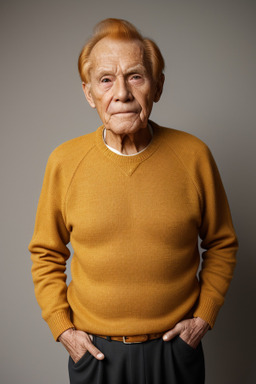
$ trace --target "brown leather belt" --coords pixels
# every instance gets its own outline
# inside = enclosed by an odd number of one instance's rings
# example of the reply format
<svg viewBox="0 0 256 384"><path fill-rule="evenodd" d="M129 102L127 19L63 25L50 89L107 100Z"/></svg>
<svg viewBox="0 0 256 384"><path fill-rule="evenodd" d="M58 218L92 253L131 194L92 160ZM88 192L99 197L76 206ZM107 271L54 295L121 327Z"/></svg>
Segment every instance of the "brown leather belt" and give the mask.
<svg viewBox="0 0 256 384"><path fill-rule="evenodd" d="M121 341L126 344L139 343L145 342L145 341L154 339L159 338L166 332L162 332L160 333L156 333L140 335L128 336L112 336L94 335L105 339L112 340Z"/></svg>

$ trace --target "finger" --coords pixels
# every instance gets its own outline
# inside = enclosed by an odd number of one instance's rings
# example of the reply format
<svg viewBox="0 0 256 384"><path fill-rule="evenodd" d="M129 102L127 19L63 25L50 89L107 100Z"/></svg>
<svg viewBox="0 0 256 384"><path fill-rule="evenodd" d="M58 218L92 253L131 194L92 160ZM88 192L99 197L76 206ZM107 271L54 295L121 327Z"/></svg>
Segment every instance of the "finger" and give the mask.
<svg viewBox="0 0 256 384"><path fill-rule="evenodd" d="M178 323L174 328L168 331L164 334L162 338L163 338L164 341L168 341L172 339L180 334L182 330L182 326Z"/></svg>
<svg viewBox="0 0 256 384"><path fill-rule="evenodd" d="M197 340L189 338L185 335L181 333L179 336L184 342L194 349L196 349L196 348L198 345L200 341L200 339L195 339Z"/></svg>
<svg viewBox="0 0 256 384"><path fill-rule="evenodd" d="M86 347L91 354L97 359L100 360L104 359L105 356L104 355L92 342L86 345Z"/></svg>

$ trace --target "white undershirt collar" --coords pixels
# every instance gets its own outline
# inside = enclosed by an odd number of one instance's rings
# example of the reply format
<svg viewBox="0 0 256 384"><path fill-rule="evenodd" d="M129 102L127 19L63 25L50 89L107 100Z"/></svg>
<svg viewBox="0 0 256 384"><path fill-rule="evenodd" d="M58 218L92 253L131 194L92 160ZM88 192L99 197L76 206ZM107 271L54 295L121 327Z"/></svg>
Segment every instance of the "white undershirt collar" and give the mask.
<svg viewBox="0 0 256 384"><path fill-rule="evenodd" d="M149 143L147 146L140 151L136 153L128 155L129 154L124 154L120 152L114 148L109 146L106 142L105 140L106 136L106 130L104 127L103 132L103 140L106 146L113 152L114 152L119 155L126 156L135 156L139 154L145 150L148 146L149 145L151 144ZM150 124L148 124L149 132L150 130L151 135L153 138L153 130ZM152 138L151 139L150 143L152 140Z"/></svg>

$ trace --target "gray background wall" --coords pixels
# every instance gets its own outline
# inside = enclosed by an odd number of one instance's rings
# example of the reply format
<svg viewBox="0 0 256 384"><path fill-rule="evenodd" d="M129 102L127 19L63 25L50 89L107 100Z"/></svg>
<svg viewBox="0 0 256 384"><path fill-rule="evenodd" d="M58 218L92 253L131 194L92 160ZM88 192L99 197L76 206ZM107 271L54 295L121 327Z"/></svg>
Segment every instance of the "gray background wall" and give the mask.
<svg viewBox="0 0 256 384"><path fill-rule="evenodd" d="M51 151L62 142L95 130L100 123L99 119L86 103L81 88L76 66L78 54L96 22L107 17L125 18L132 22L146 35L153 38L159 45L166 60L166 81L162 100L155 107L151 118L161 124L189 132L199 137L209 145L218 164L229 199L235 225L240 241L237 269L224 306L219 316L214 330L207 334L204 340L207 375L206 384L251 384L256 381L255 324L255 158L255 42L255 1L244 0L186 1L117 0L101 1L64 0L56 1L0 0L1 69L0 73L1 107L1 149L0 153L1 183L1 265L0 293L1 297L1 359L0 382L4 384L23 384L68 383L67 368L67 353L60 343L55 343L47 326L41 318L40 310L35 300L30 272L31 264L27 247L32 235L37 204L47 159Z"/></svg>

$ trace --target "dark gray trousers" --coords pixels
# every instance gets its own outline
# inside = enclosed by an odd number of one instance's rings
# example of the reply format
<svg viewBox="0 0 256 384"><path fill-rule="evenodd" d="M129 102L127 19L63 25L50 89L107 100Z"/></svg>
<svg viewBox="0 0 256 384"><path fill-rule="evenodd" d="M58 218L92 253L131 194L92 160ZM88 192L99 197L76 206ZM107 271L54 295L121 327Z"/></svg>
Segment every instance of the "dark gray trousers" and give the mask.
<svg viewBox="0 0 256 384"><path fill-rule="evenodd" d="M177 337L170 341L164 341L160 338L136 344L125 344L120 341L107 340L103 338L93 335L93 342L97 347L105 355L104 359L100 361L95 358L87 351L83 357L75 364L69 356L69 375L71 384L203 384L205 375L203 350L201 343L195 350L186 344L181 338Z"/></svg>

